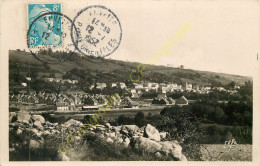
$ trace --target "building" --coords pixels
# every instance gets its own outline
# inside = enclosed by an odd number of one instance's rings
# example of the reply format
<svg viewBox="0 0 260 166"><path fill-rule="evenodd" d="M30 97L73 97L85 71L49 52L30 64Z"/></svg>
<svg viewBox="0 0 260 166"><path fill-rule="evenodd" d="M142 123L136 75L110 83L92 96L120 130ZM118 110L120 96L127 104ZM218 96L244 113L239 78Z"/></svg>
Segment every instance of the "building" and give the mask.
<svg viewBox="0 0 260 166"><path fill-rule="evenodd" d="M101 95L97 97L97 100L99 104L101 104L106 105L108 101L105 96Z"/></svg>
<svg viewBox="0 0 260 166"><path fill-rule="evenodd" d="M45 103L48 105L54 105L55 104L57 99L55 98L57 97L54 98L50 96L47 96L45 99Z"/></svg>
<svg viewBox="0 0 260 166"><path fill-rule="evenodd" d="M31 77L25 77L27 81L31 81Z"/></svg>
<svg viewBox="0 0 260 166"><path fill-rule="evenodd" d="M96 89L101 89L101 90L105 88L106 88L106 83L96 83L97 87L96 85Z"/></svg>
<svg viewBox="0 0 260 166"><path fill-rule="evenodd" d="M227 90L223 87L214 87L211 89L215 90L220 91L225 91Z"/></svg>
<svg viewBox="0 0 260 166"><path fill-rule="evenodd" d="M185 82L184 86L184 90L189 91L193 90L192 89L192 84Z"/></svg>
<svg viewBox="0 0 260 166"><path fill-rule="evenodd" d="M54 80L54 78L44 78L42 79L46 82L53 82Z"/></svg>
<svg viewBox="0 0 260 166"><path fill-rule="evenodd" d="M92 96L88 96L84 98L84 105L90 105L94 106L98 105L98 101L93 97Z"/></svg>
<svg viewBox="0 0 260 166"><path fill-rule="evenodd" d="M125 108L138 108L138 103L136 101L132 101L129 97L125 97L122 101L121 106Z"/></svg>
<svg viewBox="0 0 260 166"><path fill-rule="evenodd" d="M139 84L135 83L133 84L135 87L135 89L142 89L143 88L143 84Z"/></svg>
<svg viewBox="0 0 260 166"><path fill-rule="evenodd" d="M120 82L119 83L119 88L124 89L126 89L127 88L125 84L126 83Z"/></svg>
<svg viewBox="0 0 260 166"><path fill-rule="evenodd" d="M70 98L74 101L75 105L81 105L82 103L80 97L79 97L75 95L71 95L71 97Z"/></svg>
<svg viewBox="0 0 260 166"><path fill-rule="evenodd" d="M57 111L69 111L69 108L68 103L60 101L55 103L57 104L56 105Z"/></svg>
<svg viewBox="0 0 260 166"><path fill-rule="evenodd" d="M27 83L23 83L25 82L21 83L21 84L23 87L27 87Z"/></svg>
<svg viewBox="0 0 260 166"><path fill-rule="evenodd" d="M194 86L193 84L193 89L195 90L199 90L199 85L195 84Z"/></svg>
<svg viewBox="0 0 260 166"><path fill-rule="evenodd" d="M139 93L130 93L132 94L131 97L131 98L136 99L140 98L141 94Z"/></svg>
<svg viewBox="0 0 260 166"><path fill-rule="evenodd" d="M28 103L38 104L39 102L38 98L35 96L29 96L28 99Z"/></svg>
<svg viewBox="0 0 260 166"><path fill-rule="evenodd" d="M117 83L112 83L111 85L112 89L113 87L117 87Z"/></svg>
<svg viewBox="0 0 260 166"><path fill-rule="evenodd" d="M74 106L75 104L74 100L68 97L66 99L65 97L63 101L67 103L71 106Z"/></svg>
<svg viewBox="0 0 260 166"><path fill-rule="evenodd" d="M108 105L116 107L120 107L121 103L121 101L122 101L120 97L117 93L111 96L108 95L107 98L108 101L107 102Z"/></svg>
<svg viewBox="0 0 260 166"><path fill-rule="evenodd" d="M235 85L234 88L235 89L240 89L240 86L239 85Z"/></svg>
<svg viewBox="0 0 260 166"><path fill-rule="evenodd" d="M183 96L181 97L175 101L175 104L180 106L184 105L188 105L188 100L184 97L186 96Z"/></svg>
<svg viewBox="0 0 260 166"><path fill-rule="evenodd" d="M39 93L37 96L39 101L39 103L43 104L44 102L45 104L45 99L44 95L43 95Z"/></svg>
<svg viewBox="0 0 260 166"><path fill-rule="evenodd" d="M89 110L98 110L100 108L97 106L82 106L82 110L84 111Z"/></svg>

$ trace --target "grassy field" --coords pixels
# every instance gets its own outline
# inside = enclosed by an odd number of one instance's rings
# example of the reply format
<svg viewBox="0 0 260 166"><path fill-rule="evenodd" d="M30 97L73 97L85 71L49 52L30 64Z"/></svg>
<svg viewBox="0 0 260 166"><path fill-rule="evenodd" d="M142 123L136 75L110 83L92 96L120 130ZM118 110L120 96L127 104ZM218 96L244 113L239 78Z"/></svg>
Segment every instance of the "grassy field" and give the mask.
<svg viewBox="0 0 260 166"><path fill-rule="evenodd" d="M227 145L225 149L224 146L224 144L213 144L209 145L201 145L201 151L202 155L201 159L204 161L252 161L252 145L246 144L237 145L230 148Z"/></svg>
<svg viewBox="0 0 260 166"><path fill-rule="evenodd" d="M145 117L146 116L150 113L153 115L155 114L159 114L163 108L164 107L158 107L150 108L151 107L147 108L131 109L115 109L107 111L105 112L107 113L102 113L102 111L101 110L103 120L105 121L114 120L120 116L120 115L124 115L127 117L134 118L136 114L140 111L144 113ZM79 120L83 120L85 115L94 114L99 112L97 111L82 111L73 113L52 112L55 113L54 118L58 118L64 116L66 120L67 119L71 119L70 118Z"/></svg>

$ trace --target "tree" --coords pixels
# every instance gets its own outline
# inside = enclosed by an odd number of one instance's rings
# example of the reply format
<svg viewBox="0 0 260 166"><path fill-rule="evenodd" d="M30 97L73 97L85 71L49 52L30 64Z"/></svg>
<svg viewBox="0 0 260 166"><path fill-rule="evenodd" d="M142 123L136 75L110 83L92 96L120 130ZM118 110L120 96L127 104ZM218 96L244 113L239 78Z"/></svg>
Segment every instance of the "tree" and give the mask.
<svg viewBox="0 0 260 166"><path fill-rule="evenodd" d="M47 54L49 55L53 55L53 52L51 48L48 48Z"/></svg>
<svg viewBox="0 0 260 166"><path fill-rule="evenodd" d="M236 82L232 81L226 86L230 89L233 89L235 87L235 83Z"/></svg>

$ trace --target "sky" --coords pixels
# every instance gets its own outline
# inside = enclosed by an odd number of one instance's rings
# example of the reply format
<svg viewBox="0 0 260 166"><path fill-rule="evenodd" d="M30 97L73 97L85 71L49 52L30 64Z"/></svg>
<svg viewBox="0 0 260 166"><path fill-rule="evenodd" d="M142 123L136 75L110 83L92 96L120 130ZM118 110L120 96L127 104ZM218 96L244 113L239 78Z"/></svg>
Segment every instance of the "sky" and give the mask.
<svg viewBox="0 0 260 166"><path fill-rule="evenodd" d="M85 6L100 4L110 8L117 16L120 21L122 28L122 39L119 47L114 53L106 58L145 63L149 64L149 58L155 55L168 40L178 32L185 23L192 23L191 27L169 50L169 56L160 56L154 65L165 65L170 64L176 67L182 65L186 68L198 70L218 72L225 73L248 76L253 76L257 67L256 59L259 48L259 14L258 1L248 0L229 0L231 1L218 0L212 1L208 0L190 1L186 0L182 1L173 1L163 0L159 1L143 0L139 1L135 0L131 1L92 1L90 2L85 0L80 3L75 3L75 1L67 1L63 3L62 12L71 18L75 17L76 13ZM5 6L11 5L14 10L8 10L6 6L2 11L10 13L3 18L8 24L2 26L3 30L2 36L9 39L8 43L4 43L6 49L27 49L26 42L27 19L26 5L19 1L14 1L17 3L6 3Z"/></svg>

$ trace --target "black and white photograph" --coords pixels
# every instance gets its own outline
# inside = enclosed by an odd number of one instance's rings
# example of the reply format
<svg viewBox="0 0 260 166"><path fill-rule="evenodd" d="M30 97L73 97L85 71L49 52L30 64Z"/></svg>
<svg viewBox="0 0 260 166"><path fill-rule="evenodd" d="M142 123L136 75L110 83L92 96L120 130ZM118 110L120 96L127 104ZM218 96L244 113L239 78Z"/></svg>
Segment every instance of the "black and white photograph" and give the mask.
<svg viewBox="0 0 260 166"><path fill-rule="evenodd" d="M138 161L135 165L143 165L142 161L153 161L152 164L197 163L208 164L219 162L226 164L260 164L260 160L256 157L260 154L259 143L259 78L260 74L259 65L259 25L260 18L258 1L231 0L233 1L215 0L184 1L148 0L89 1L85 0L55 1L2 0L1 5L1 115L1 157L0 164L7 165L11 163L31 165L36 161L46 165L63 164L72 164L75 160L86 164L90 161L103 162L110 161L111 166L116 161Z"/></svg>

